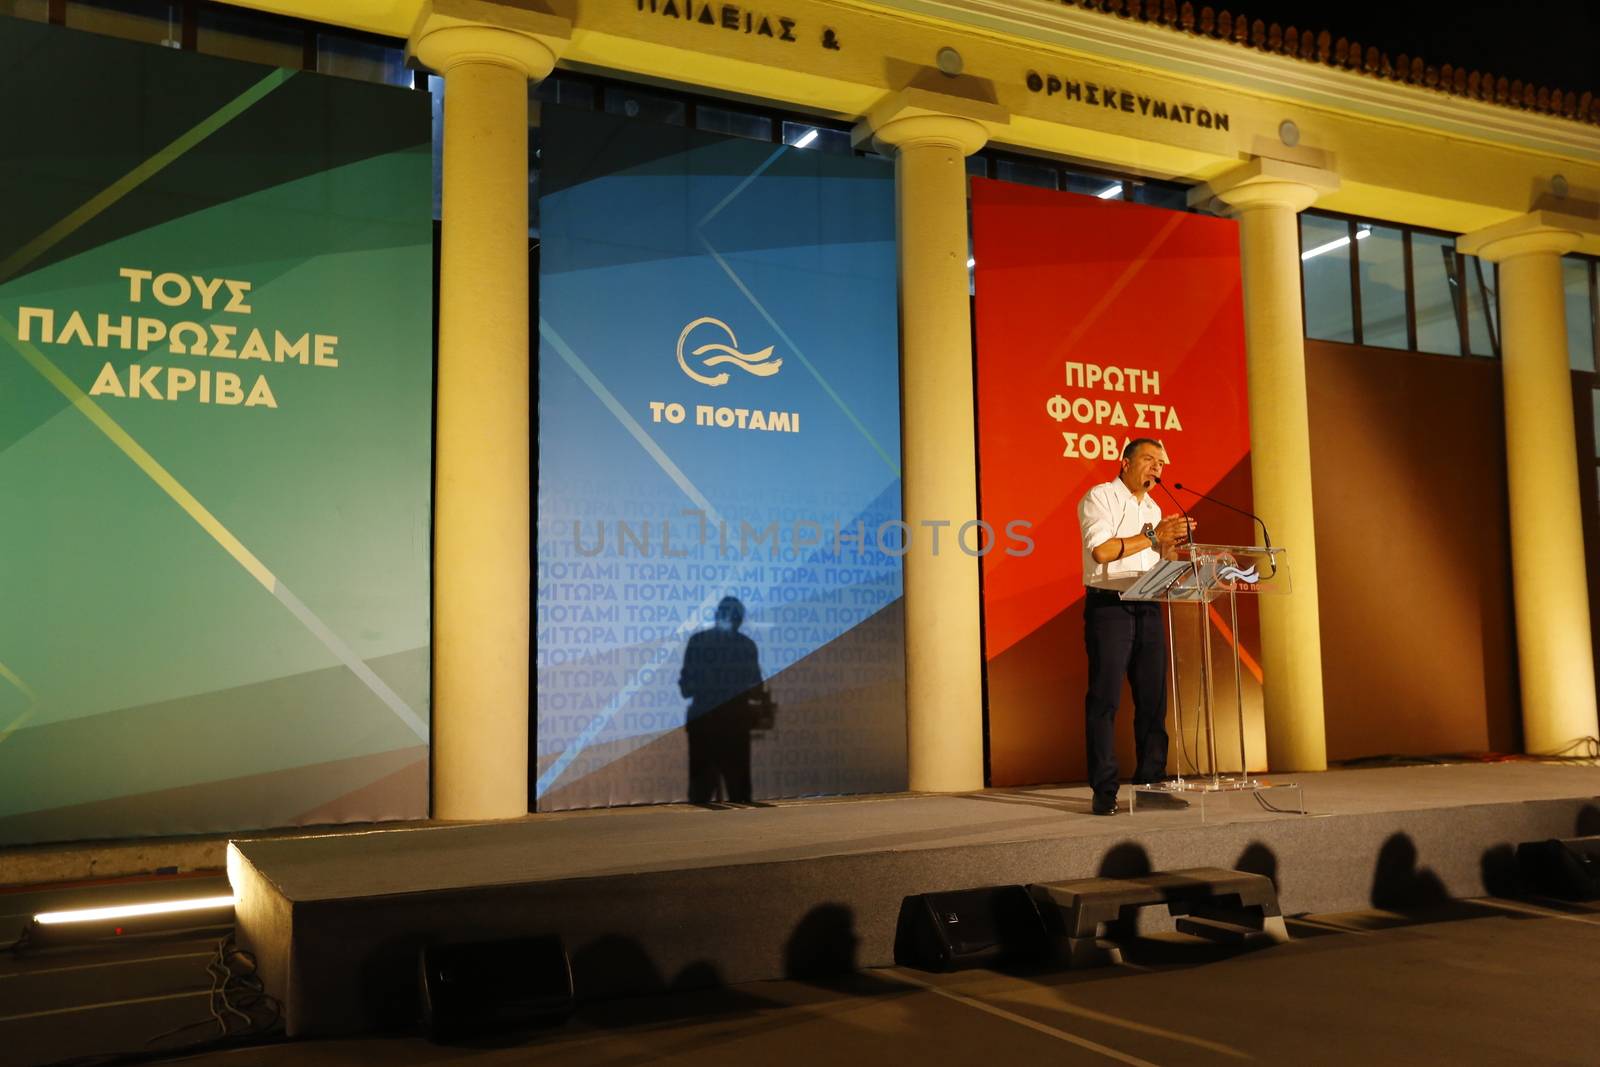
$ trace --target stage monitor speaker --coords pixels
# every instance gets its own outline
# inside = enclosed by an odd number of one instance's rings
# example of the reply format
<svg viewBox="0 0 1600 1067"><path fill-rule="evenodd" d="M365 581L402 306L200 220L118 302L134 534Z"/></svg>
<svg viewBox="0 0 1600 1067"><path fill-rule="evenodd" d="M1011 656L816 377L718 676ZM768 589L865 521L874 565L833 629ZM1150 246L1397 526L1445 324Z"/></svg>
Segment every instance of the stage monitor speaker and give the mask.
<svg viewBox="0 0 1600 1067"><path fill-rule="evenodd" d="M429 946L421 952L420 970L423 1023L430 1035L439 1040L564 1022L573 1012L575 1000L570 960L559 938L551 936Z"/></svg>
<svg viewBox="0 0 1600 1067"><path fill-rule="evenodd" d="M1540 892L1563 899L1580 900L1600 900L1600 835L1567 839L1553 839L1519 844L1516 851L1517 862L1524 878L1530 886Z"/></svg>
<svg viewBox="0 0 1600 1067"><path fill-rule="evenodd" d="M1047 958L1052 946L1038 909L1027 890L1018 884L950 892L922 894L904 898L898 918L894 955L897 963L934 972L970 966L994 965L1007 966L1040 962Z"/></svg>

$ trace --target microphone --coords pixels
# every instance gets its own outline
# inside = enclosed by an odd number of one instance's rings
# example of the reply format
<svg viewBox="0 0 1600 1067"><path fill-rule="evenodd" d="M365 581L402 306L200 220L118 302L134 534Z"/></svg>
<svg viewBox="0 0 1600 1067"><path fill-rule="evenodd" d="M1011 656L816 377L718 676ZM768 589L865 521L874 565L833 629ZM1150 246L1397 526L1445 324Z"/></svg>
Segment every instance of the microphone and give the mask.
<svg viewBox="0 0 1600 1067"><path fill-rule="evenodd" d="M1250 518L1261 527L1264 547L1271 549L1270 537L1264 522L1259 516L1194 489L1185 487L1182 483L1175 483L1175 489L1184 490L1203 499ZM1269 553L1268 559L1272 575L1275 575L1277 569L1275 556Z"/></svg>
<svg viewBox="0 0 1600 1067"><path fill-rule="evenodd" d="M1153 482L1163 489L1186 520L1190 519L1188 513L1172 492L1159 477L1152 477ZM1192 527L1186 522L1187 541L1191 547L1194 545Z"/></svg>

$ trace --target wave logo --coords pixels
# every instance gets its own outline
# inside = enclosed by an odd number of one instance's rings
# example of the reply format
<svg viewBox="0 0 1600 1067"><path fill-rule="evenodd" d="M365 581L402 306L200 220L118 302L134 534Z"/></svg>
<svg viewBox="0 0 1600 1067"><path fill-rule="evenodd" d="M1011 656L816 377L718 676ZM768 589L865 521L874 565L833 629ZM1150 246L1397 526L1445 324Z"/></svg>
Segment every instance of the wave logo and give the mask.
<svg viewBox="0 0 1600 1067"><path fill-rule="evenodd" d="M731 375L726 371L709 374L701 373L691 366L685 351L690 335L701 326L713 327L726 337L726 343L711 341L699 345L688 352L688 356L696 358L703 369L729 364L758 377L769 377L776 374L782 366L782 358L772 359L773 346L748 354L739 351L737 338L727 324L713 317L702 317L694 320L684 327L677 342L677 362L687 376L707 386L721 386L729 381ZM701 331L703 336L710 331Z"/></svg>
<svg viewBox="0 0 1600 1067"><path fill-rule="evenodd" d="M1227 565L1220 568L1217 573L1217 577L1221 580L1230 581L1236 581L1248 585L1255 585L1261 580L1256 566L1253 564L1243 570L1233 565Z"/></svg>

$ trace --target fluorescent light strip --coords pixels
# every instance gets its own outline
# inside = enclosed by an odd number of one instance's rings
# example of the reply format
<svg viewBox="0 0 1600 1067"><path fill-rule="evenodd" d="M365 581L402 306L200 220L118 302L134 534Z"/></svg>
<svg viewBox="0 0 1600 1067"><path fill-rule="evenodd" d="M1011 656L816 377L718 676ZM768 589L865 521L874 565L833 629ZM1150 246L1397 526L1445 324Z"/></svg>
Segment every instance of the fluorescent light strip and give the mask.
<svg viewBox="0 0 1600 1067"><path fill-rule="evenodd" d="M819 135L817 129L810 129L798 140L794 143L794 147L799 148L805 148L815 141Z"/></svg>
<svg viewBox="0 0 1600 1067"><path fill-rule="evenodd" d="M1123 194L1123 185L1119 182L1109 186L1095 194L1096 198L1107 199L1120 198Z"/></svg>
<svg viewBox="0 0 1600 1067"><path fill-rule="evenodd" d="M80 922L102 921L150 915L221 908L235 906L235 896L227 895L183 900L39 913L34 916L34 921L42 925L53 925Z"/></svg>
<svg viewBox="0 0 1600 1067"><path fill-rule="evenodd" d="M1349 244L1351 240L1347 235L1301 253L1302 262L1316 256L1342 248ZM1370 235L1370 229L1357 230L1356 240L1364 239Z"/></svg>

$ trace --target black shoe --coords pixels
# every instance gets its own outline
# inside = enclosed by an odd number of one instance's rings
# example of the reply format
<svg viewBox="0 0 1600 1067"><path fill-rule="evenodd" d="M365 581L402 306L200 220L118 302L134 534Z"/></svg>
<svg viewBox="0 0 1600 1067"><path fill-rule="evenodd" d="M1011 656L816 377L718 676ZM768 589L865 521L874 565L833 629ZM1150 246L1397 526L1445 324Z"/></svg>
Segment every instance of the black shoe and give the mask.
<svg viewBox="0 0 1600 1067"><path fill-rule="evenodd" d="M1176 780L1175 776L1171 775L1163 775L1158 777L1148 778L1135 777L1132 781L1133 786L1139 786L1158 785L1170 783Z"/></svg>
<svg viewBox="0 0 1600 1067"><path fill-rule="evenodd" d="M1117 813L1117 805L1115 795L1108 797L1095 796L1091 809L1092 814L1099 816L1111 816Z"/></svg>

